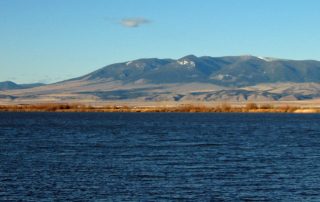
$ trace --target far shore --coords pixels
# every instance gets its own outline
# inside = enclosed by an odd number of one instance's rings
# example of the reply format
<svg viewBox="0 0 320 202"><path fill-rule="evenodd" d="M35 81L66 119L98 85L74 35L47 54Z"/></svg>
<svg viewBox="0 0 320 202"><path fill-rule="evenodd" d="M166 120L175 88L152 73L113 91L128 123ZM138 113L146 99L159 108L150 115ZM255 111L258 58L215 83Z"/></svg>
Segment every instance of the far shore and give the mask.
<svg viewBox="0 0 320 202"><path fill-rule="evenodd" d="M320 108L318 107L295 106L291 105L280 105L276 106L269 104L265 104L247 103L243 105L233 105L225 103L215 105L211 106L200 104L184 104L164 106L148 106L120 105L107 105L99 106L80 104L72 104L50 103L43 104L29 104L7 105L0 105L0 112L189 112L194 113L198 112L207 113L320 113Z"/></svg>

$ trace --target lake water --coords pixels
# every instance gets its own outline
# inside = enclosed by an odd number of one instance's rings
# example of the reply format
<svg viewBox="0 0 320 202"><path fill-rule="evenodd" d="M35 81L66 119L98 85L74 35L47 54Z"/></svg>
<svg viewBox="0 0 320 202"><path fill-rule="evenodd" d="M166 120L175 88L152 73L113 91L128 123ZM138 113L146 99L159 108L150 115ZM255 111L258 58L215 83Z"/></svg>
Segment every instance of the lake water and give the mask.
<svg viewBox="0 0 320 202"><path fill-rule="evenodd" d="M270 114L151 113L0 113L0 201L11 200L42 201L40 200L57 201L320 201L320 115Z"/></svg>

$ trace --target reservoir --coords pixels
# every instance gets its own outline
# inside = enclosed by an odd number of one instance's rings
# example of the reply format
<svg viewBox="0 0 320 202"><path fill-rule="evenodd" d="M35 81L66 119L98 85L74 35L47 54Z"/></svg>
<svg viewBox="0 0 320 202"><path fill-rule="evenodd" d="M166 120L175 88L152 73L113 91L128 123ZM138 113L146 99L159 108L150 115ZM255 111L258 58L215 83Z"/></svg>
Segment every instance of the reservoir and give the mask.
<svg viewBox="0 0 320 202"><path fill-rule="evenodd" d="M136 201L320 201L320 114L272 114L194 113L0 113L0 201Z"/></svg>

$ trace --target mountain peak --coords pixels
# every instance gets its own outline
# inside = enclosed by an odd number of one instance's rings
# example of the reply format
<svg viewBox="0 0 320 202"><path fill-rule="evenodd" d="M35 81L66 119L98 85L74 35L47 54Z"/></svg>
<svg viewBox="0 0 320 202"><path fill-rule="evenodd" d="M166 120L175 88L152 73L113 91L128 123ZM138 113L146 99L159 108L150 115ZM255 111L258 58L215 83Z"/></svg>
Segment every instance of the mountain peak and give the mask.
<svg viewBox="0 0 320 202"><path fill-rule="evenodd" d="M180 60L186 60L193 61L198 59L198 57L194 55L190 54L190 55L185 56L179 59Z"/></svg>
<svg viewBox="0 0 320 202"><path fill-rule="evenodd" d="M243 55L239 56L240 58L245 60L252 59L256 59L257 57L249 54L247 55Z"/></svg>

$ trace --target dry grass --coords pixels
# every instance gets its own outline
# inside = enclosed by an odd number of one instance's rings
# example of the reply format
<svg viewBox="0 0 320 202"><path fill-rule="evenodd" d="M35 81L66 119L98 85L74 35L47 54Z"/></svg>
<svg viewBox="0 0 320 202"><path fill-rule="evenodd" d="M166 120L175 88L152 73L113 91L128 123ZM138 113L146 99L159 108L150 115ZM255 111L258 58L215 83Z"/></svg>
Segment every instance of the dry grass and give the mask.
<svg viewBox="0 0 320 202"><path fill-rule="evenodd" d="M238 106L236 107L229 104L225 103L212 107L205 106L200 104L196 105L192 104L173 106L170 107L166 106L154 107L132 106L120 105L95 106L76 104L57 104L54 103L50 104L45 104L23 105L0 105L0 111L7 112L189 112L193 113L200 112L212 112L229 113L227 112L236 113L248 113L246 112L255 113L320 113L320 108L305 108L293 106L286 105L280 106L273 106L268 104L258 105L254 103L248 103L244 106Z"/></svg>
<svg viewBox="0 0 320 202"><path fill-rule="evenodd" d="M250 110L254 110L258 109L258 105L254 103L247 103L245 107L245 109Z"/></svg>

